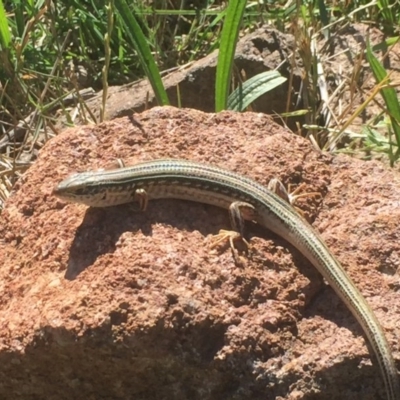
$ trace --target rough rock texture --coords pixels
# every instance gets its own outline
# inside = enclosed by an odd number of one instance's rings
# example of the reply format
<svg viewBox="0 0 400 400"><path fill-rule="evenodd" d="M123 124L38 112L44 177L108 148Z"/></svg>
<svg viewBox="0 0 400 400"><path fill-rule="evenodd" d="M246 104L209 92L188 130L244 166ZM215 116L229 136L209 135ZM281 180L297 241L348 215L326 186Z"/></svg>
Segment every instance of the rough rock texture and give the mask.
<svg viewBox="0 0 400 400"><path fill-rule="evenodd" d="M227 211L206 205L174 200L153 201L146 213L137 213L131 205L100 209L89 209L83 205L65 204L50 194L54 185L72 172L99 168L121 157L127 164L162 157L180 157L211 163L245 174L264 184L274 175L287 184L306 184L305 191L316 191L322 195L302 199L298 204L326 241L372 306L386 333L398 365L400 358L399 210L400 184L398 173L376 162L362 162L342 156L333 158L317 153L306 140L288 133L263 114L225 112L217 115L171 108L155 108L142 114L66 131L45 146L37 162L19 182L1 217L0 232L0 291L0 399L11 399L371 399L385 399L381 374L367 347L359 325L329 286L325 285L316 271L293 247L261 227L249 223L247 231L252 245L251 253L242 266L235 265L229 249L210 250L209 243L212 234L229 227Z"/></svg>

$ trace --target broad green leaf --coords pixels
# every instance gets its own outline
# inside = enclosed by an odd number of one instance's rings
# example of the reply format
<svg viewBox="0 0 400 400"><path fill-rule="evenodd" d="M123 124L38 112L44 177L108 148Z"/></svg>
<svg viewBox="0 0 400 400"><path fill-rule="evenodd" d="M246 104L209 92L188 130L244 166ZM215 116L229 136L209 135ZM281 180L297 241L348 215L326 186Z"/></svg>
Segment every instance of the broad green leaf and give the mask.
<svg viewBox="0 0 400 400"><path fill-rule="evenodd" d="M229 96L227 108L231 110L242 111L246 109L252 102L265 93L280 85L287 80L286 78L281 76L278 71L267 71L254 76L235 89L233 93Z"/></svg>

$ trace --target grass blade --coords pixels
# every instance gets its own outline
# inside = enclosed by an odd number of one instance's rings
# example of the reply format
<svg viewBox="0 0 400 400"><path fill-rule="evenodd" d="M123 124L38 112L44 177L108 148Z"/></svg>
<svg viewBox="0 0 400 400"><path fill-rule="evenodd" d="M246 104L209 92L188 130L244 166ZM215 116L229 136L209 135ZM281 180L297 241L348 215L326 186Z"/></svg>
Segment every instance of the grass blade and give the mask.
<svg viewBox="0 0 400 400"><path fill-rule="evenodd" d="M234 1L230 1L226 10L226 14L221 37L216 74L215 103L216 112L226 109L229 90L229 87L233 64L236 45L242 19L246 4L246 0L238 0Z"/></svg>
<svg viewBox="0 0 400 400"><path fill-rule="evenodd" d="M393 154L393 147L389 133L390 153L389 155L391 167L400 155L400 106L395 89L391 87L385 87L380 89L380 92L384 100L391 123L392 128L394 133L397 150ZM372 52L372 51L368 40L366 50L366 56L374 76L378 84L385 81L390 81L386 71Z"/></svg>
<svg viewBox="0 0 400 400"><path fill-rule="evenodd" d="M9 30L8 22L7 19L2 0L0 0L0 43L3 51L7 51L9 49L11 41L11 36Z"/></svg>
<svg viewBox="0 0 400 400"><path fill-rule="evenodd" d="M130 9L125 0L115 0L115 6L118 11L118 17L123 25L126 27L126 32L137 52L143 68L147 76L154 91L157 101L159 105L165 105L169 104L168 97L163 85L159 71L149 47L146 38L141 29L139 24Z"/></svg>

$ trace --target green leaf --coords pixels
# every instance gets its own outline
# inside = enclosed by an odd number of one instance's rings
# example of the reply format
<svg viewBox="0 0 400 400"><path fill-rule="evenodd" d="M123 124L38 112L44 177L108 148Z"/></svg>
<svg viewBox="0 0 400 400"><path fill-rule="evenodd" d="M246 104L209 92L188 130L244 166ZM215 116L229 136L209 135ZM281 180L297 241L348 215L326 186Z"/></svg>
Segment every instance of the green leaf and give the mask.
<svg viewBox="0 0 400 400"><path fill-rule="evenodd" d="M388 1L386 0L380 0L378 1L377 2L378 7L380 10L381 14L388 25L393 27L395 24L395 20L394 13L390 12L393 7L390 6Z"/></svg>
<svg viewBox="0 0 400 400"><path fill-rule="evenodd" d="M0 39L1 49L5 51L9 49L11 41L11 37L10 33L7 19L2 0L0 0Z"/></svg>
<svg viewBox="0 0 400 400"><path fill-rule="evenodd" d="M115 6L118 11L118 17L122 23L126 28L126 32L137 52L142 66L147 76L154 91L158 104L163 105L169 104L168 96L163 85L159 71L145 36L141 30L140 26L125 0L115 0Z"/></svg>
<svg viewBox="0 0 400 400"><path fill-rule="evenodd" d="M329 17L325 2L326 1L320 0L318 0L318 5L321 21L323 25L324 26L328 25L330 21L329 22Z"/></svg>
<svg viewBox="0 0 400 400"><path fill-rule="evenodd" d="M393 147L389 136L390 150L389 156L392 167L400 155L400 106L395 89L391 87L385 87L380 89L380 92L385 102L390 119L392 128L395 136L395 140L397 149L396 153L393 153ZM389 78L386 71L372 52L369 41L367 41L366 56L374 76L378 84L381 84L386 82L389 83Z"/></svg>
<svg viewBox="0 0 400 400"><path fill-rule="evenodd" d="M254 76L235 89L233 93L229 96L227 108L230 110L241 111L245 110L252 102L265 93L280 85L287 80L286 78L281 76L279 72L275 71L267 71Z"/></svg>
<svg viewBox="0 0 400 400"><path fill-rule="evenodd" d="M216 73L215 102L216 111L218 112L226 109L230 82L234 58L235 50L241 23L246 4L246 0L237 0L233 1L229 1L222 31Z"/></svg>

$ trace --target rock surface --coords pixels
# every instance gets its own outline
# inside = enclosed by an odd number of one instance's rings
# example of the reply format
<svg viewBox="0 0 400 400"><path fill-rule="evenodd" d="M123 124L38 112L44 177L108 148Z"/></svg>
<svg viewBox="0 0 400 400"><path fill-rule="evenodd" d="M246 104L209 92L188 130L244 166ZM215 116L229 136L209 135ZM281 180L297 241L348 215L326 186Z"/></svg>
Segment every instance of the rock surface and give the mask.
<svg viewBox="0 0 400 400"><path fill-rule="evenodd" d="M299 200L298 205L324 238L369 302L382 324L398 366L400 358L400 252L399 215L400 181L398 173L377 162L363 162L343 156L333 158L316 152L306 140L288 133L263 114L225 112L218 115L166 107L97 125L68 130L48 143L35 164L18 183L1 216L0 237L1 282L0 325L0 399L7 399L301 399L385 399L381 374L367 347L359 325L329 286L325 285L316 271L293 247L261 227L248 223L247 232L253 248L242 266L235 265L229 249L210 250L209 242L212 235L229 226L227 211L206 205L175 200L152 201L146 213L137 213L131 204L99 210L81 205L64 203L51 195L53 186L72 172L100 168L121 157L128 165L138 161L164 157L185 158L214 164L249 176L266 185L271 177L278 177L286 184L306 184L305 191L321 194Z"/></svg>

